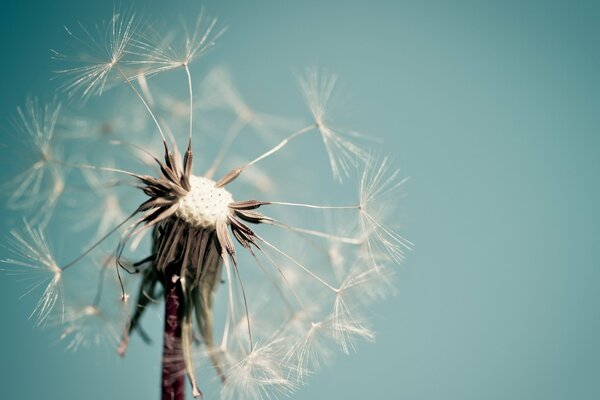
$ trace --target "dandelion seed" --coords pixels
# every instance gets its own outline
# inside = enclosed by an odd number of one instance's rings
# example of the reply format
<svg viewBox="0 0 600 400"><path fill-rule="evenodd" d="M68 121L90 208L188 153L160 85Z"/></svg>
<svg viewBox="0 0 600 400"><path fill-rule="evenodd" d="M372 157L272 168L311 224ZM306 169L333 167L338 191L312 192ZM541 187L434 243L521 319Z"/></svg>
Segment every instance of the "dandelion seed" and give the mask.
<svg viewBox="0 0 600 400"><path fill-rule="evenodd" d="M288 118L280 117L258 111L252 108L243 97L236 87L229 71L222 67L212 68L206 76L202 84L202 96L198 101L202 108L206 110L217 109L231 110L235 116L235 121L231 131L236 132L229 134L234 138L225 138L226 143L232 141L239 132L247 125L262 138L266 140L274 139L275 131L285 130L286 131L292 130L296 124Z"/></svg>
<svg viewBox="0 0 600 400"><path fill-rule="evenodd" d="M113 306L102 307L98 305L90 304L81 306L77 307L70 306L66 310L60 336L61 341L65 342L68 350L76 351L82 348L107 345L110 348L115 348L119 342L121 334L121 327L124 322L125 314L121 312L123 307ZM113 314L117 311L117 315Z"/></svg>
<svg viewBox="0 0 600 400"><path fill-rule="evenodd" d="M135 15L128 15L124 13L120 13L115 10L110 20L95 25L94 29L90 29L79 23L76 29L65 28L66 33L73 43L79 47L77 56L67 54L53 50L53 55L55 59L67 62L74 66L56 71L59 76L63 76L65 80L61 87L65 91L72 97L78 94L84 99L90 96L102 95L105 90L119 82L127 76L120 65L130 50L133 41L138 37L141 24Z"/></svg>
<svg viewBox="0 0 600 400"><path fill-rule="evenodd" d="M275 341L265 345L256 345L252 351L230 369L228 376L221 393L223 399L236 399L243 398L251 400L257 400L274 398L278 395L288 395L296 389L294 382L286 378L285 374L286 366L282 359L281 349L279 347L282 343Z"/></svg>
<svg viewBox="0 0 600 400"><path fill-rule="evenodd" d="M326 321L315 322L299 319L294 323L300 325L295 329L302 335L288 350L285 357L288 361L294 363L295 380L302 382L307 378L310 373L318 370L322 364L328 363L332 357L331 344L331 328ZM308 324L308 329L305 325Z"/></svg>
<svg viewBox="0 0 600 400"><path fill-rule="evenodd" d="M20 136L15 138L15 142L23 153L23 159L29 162L26 168L4 184L4 189L8 194L7 206L16 210L29 210L33 211L29 218L33 224L46 225L51 217L54 209L60 198L65 186L64 175L56 165L59 155L55 139L55 132L61 108L61 104L55 99L42 107L37 98L30 97L26 100L24 108L17 108L17 118L14 123L15 130Z"/></svg>
<svg viewBox="0 0 600 400"><path fill-rule="evenodd" d="M337 180L341 181L343 177L347 177L352 169L357 166L358 161L366 162L368 154L356 144L349 140L349 137L359 137L363 136L354 132L344 132L340 130L332 128L327 121L327 115L328 107L334 91L337 80L337 76L323 71L319 71L316 67L306 69L304 76L299 79L302 92L319 131L320 132L328 154L331 168L334 176Z"/></svg>
<svg viewBox="0 0 600 400"><path fill-rule="evenodd" d="M346 277L339 287L336 293L331 321L334 338L345 353L356 350L355 341L359 339L373 342L375 338L374 333L367 325L366 321L362 316L359 307L366 304L375 299L384 297L387 292L390 276L382 268L368 267L358 263L348 272Z"/></svg>
<svg viewBox="0 0 600 400"><path fill-rule="evenodd" d="M289 129L292 125L289 120L282 118L255 111L249 107L235 88L227 71L221 68L211 70L204 83L204 93L208 93L210 100L200 100L205 108L214 107L220 107L229 108L235 113L236 118L227 131L223 138L221 147L205 176L212 177L224 160L237 137L239 136L246 126L250 127L256 133L265 140L272 139L274 136L273 130L278 129Z"/></svg>
<svg viewBox="0 0 600 400"><path fill-rule="evenodd" d="M388 158L384 158L378 163L374 157L364 170L360 182L361 225L365 236L367 255L375 267L380 264L376 258L385 255L396 263L400 263L404 258L404 251L411 249L412 243L397 233L386 221L392 216L393 206L392 199L397 199L400 191L408 179L401 179L399 170L391 170Z"/></svg>
<svg viewBox="0 0 600 400"><path fill-rule="evenodd" d="M175 69L189 66L193 61L202 56L215 45L217 39L224 33L225 29L217 27L217 19L208 17L203 9L199 14L191 31L184 23L183 28L184 33L182 42L176 32L166 35L161 32L148 32L136 39L131 53L139 58L136 63L142 66L141 74L149 76Z"/></svg>
<svg viewBox="0 0 600 400"><path fill-rule="evenodd" d="M350 312L342 300L342 297L337 297L335 305L335 310L331 321L333 332L333 337L340 346L344 353L349 354L351 350L356 352L356 340L364 340L370 342L374 342L375 338L375 334L367 325L364 319L354 312Z"/></svg>
<svg viewBox="0 0 600 400"><path fill-rule="evenodd" d="M33 227L25 220L22 231L12 230L8 243L9 248L14 258L3 258L0 262L14 266L6 272L20 277L30 285L25 294L31 293L43 287L43 293L30 316L35 318L38 326L43 324L53 310L58 306L61 316L64 312L64 305L62 299L62 270L53 259L43 232L39 229Z"/></svg>

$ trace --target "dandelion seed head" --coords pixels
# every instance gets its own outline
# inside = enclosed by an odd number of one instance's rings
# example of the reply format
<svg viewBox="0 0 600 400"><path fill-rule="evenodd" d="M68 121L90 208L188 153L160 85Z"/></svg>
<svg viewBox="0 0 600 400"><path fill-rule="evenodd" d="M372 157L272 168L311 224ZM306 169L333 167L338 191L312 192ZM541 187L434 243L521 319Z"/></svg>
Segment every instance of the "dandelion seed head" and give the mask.
<svg viewBox="0 0 600 400"><path fill-rule="evenodd" d="M214 229L219 221L226 221L231 212L228 205L233 202L233 196L225 188L219 187L215 187L215 181L204 177L192 175L190 179L191 190L179 199L179 206L176 215L191 225L195 227L210 229Z"/></svg>
<svg viewBox="0 0 600 400"><path fill-rule="evenodd" d="M365 306L389 293L389 267L402 260L402 248L411 246L396 230L394 208L402 181L387 159L374 159L354 140L362 135L334 127L330 121L330 109L338 76L311 67L299 81L313 121L297 126L285 119L258 111L239 94L227 69L215 68L200 81L205 93L193 95L196 81L189 64L210 49L222 32L203 12L191 30L142 33L137 19L115 13L108 23L91 30L82 26L79 33L68 32L91 56L77 59L78 65L63 71L67 78L64 88L72 94L99 95L115 81L130 89L139 107L119 106L115 117L72 118L65 138L73 143L90 139L85 152L74 152L67 163L57 156L53 137L59 108L48 108L41 114L36 104L18 110L20 121L35 150L35 163L28 169L10 198L22 208L54 206L60 197L66 205L83 207L87 213L74 216L94 236L71 261L59 267L49 250L40 227L25 223L25 231L11 234L19 257L3 260L22 272L29 270L40 275L30 289L45 288L34 312L41 322L62 303L62 275L90 273L74 265L91 258L112 241L117 247L109 259L91 263L102 266L97 278L75 285L85 297L82 302L61 307L61 337L70 349L108 342L123 356L131 333L150 341L140 322L150 307L164 299L163 362L163 398L184 392L184 375L191 384L194 396L201 394L195 377L194 348L202 345L203 353L223 382L222 399L268 399L292 393L313 372L328 361L336 346L346 354L356 349L357 342L375 340L365 316ZM302 151L303 165L272 165L302 139L324 147L334 179L340 180L362 170L359 200L340 204L304 203L324 192L312 190L309 168L314 165L311 156ZM168 91L157 91L149 76L172 70L188 83L184 98ZM196 112L216 111L218 121L232 119L217 138L203 136L210 118L196 118ZM257 154L231 154L236 147L251 152L257 135L267 147ZM135 187L146 196L143 200L121 193L117 186ZM142 166L120 156L120 148L131 150ZM212 155L203 153L217 139L221 145ZM141 277L137 292L128 287L134 277ZM181 148L180 131L187 133L187 148ZM153 137L133 135L144 131ZM335 219L326 218L329 211L335 214Z"/></svg>

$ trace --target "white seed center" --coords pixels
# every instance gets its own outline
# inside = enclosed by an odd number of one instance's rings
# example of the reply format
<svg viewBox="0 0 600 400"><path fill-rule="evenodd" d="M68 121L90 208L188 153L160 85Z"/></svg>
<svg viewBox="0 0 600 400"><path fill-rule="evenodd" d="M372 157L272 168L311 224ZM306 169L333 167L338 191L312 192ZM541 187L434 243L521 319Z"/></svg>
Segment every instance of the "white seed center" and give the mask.
<svg viewBox="0 0 600 400"><path fill-rule="evenodd" d="M193 226L208 229L215 229L216 225L218 221L227 221L230 211L228 205L234 201L231 193L223 188L216 188L213 180L203 177L191 175L190 180L191 190L183 197L179 201L179 207L176 213L177 216Z"/></svg>

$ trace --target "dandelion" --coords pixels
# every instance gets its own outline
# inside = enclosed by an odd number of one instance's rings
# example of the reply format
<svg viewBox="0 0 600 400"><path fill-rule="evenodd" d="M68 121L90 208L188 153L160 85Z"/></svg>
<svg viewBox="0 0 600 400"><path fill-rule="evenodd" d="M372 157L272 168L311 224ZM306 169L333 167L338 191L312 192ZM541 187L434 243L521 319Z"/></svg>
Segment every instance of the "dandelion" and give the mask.
<svg viewBox="0 0 600 400"><path fill-rule="evenodd" d="M202 12L192 30L184 30L183 37L143 32L139 19L116 13L107 25L96 29L106 41L99 40L82 25L83 38L68 33L90 49L100 50L101 57L79 59L80 65L60 71L70 96L108 95L104 89L118 80L144 112L160 148L153 149L147 136L120 137L97 135L97 124L78 124L80 132L66 137L102 141L130 156L125 159L96 152L90 159L82 154L64 160L60 155L42 157L43 165L64 176L66 187L86 191L97 200L81 227L93 237L67 263L55 263L40 228L24 222L24 232L12 231L11 244L19 257L3 259L17 272L38 271L46 278L36 281L32 287L46 286L34 312L40 323L56 312L65 347L74 350L96 344L112 344L123 357L135 333L148 342L151 335L141 325L151 308L164 302L161 393L163 399L184 400L187 380L194 398L202 396L204 376L198 374L197 366L209 363L222 382L221 398L265 399L291 395L317 369L331 361L335 346L345 353L356 350L358 341L374 341L375 335L365 317L365 307L388 292L391 268L403 258L402 248L410 248L410 243L396 232L392 219L398 189L404 183L386 158L378 160L354 140L362 136L334 128L326 117L337 78L311 68L301 80L302 91L312 115L312 122L282 135L285 126L247 104L224 69L211 70L200 89L210 91L195 96L190 63L205 54L224 30ZM331 172L337 180L363 170L355 201L336 204L321 198L313 203L296 200L295 195L310 199L312 192L309 179L286 187L294 177L282 165L277 172L267 166L285 153L293 154L293 144L300 138L324 143ZM184 98L187 127L175 129L160 113L160 92L148 78L177 69L188 88ZM225 107L232 109L232 128L221 137L221 146L211 157L204 142L205 136L194 119L199 97L206 110ZM268 125L270 136L254 143L259 150L251 157L233 153L243 126L249 126L248 138L260 137ZM42 150L48 148L59 113L51 114L50 122L30 130ZM73 290L97 281L96 288L62 299L62 283L68 278L74 279ZM59 196L76 203L74 192L64 189ZM130 277L140 277L133 292ZM116 187L134 189L126 196ZM108 256L101 251L111 246L115 250ZM75 281L78 274L85 276L83 283ZM209 160L201 169L198 160ZM243 194L251 186L253 196ZM132 156L142 162L133 165Z"/></svg>
<svg viewBox="0 0 600 400"><path fill-rule="evenodd" d="M4 190L8 195L7 205L10 209L31 211L28 218L33 224L46 225L64 189L64 174L54 162L61 156L58 148L55 133L62 105L55 99L42 107L37 98L30 97L26 100L24 108L17 107L17 116L14 121L16 148L9 146L19 154L18 162L25 161L27 166L4 184Z"/></svg>

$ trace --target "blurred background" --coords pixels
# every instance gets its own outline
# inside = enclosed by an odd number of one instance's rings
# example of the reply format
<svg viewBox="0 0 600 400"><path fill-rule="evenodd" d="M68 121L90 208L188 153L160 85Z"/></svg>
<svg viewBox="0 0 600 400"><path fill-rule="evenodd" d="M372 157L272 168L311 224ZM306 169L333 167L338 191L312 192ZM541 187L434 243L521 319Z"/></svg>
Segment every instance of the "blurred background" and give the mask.
<svg viewBox="0 0 600 400"><path fill-rule="evenodd" d="M377 343L361 345L356 355L339 356L333 366L317 373L293 399L600 399L600 266L597 243L600 238L599 203L600 53L598 49L600 2L506 1L313 1L290 2L266 1L203 1L206 10L230 28L206 60L207 65L227 65L241 90L259 109L304 116L305 110L293 75L308 65L320 65L339 75L345 99L335 122L383 139L385 148L410 181L401 206L405 236L416 245L396 275L398 294L373 309ZM150 347L135 339L125 360L105 348L67 353L58 341L27 319L36 298L22 296L23 288L10 277L2 276L0 283L0 397L7 399L158 399L160 340ZM50 79L57 68L48 51L66 43L63 25L90 24L110 17L114 6L110 2L62 0L52 2L1 0L0 5L0 126L5 133L8 119L29 94L51 96L58 84ZM176 23L178 14L199 8L197 2L122 1L120 5L142 15ZM7 233L18 219L3 209L0 225ZM14 160L3 159L3 168Z"/></svg>

